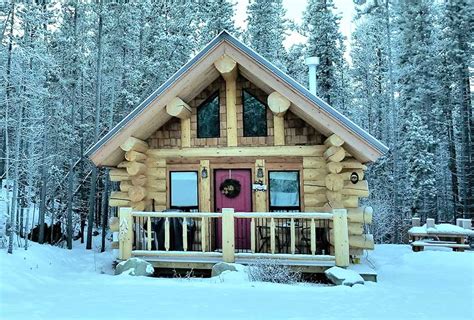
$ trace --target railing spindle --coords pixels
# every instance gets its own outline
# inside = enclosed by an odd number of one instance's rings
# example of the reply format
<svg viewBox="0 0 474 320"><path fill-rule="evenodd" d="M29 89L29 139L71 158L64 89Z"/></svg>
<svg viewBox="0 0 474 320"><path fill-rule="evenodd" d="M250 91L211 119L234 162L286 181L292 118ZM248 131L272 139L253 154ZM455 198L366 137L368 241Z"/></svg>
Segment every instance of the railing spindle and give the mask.
<svg viewBox="0 0 474 320"><path fill-rule="evenodd" d="M291 218L290 227L290 232L291 250L291 254L295 254L296 248L296 242L295 227L295 223L294 218Z"/></svg>
<svg viewBox="0 0 474 320"><path fill-rule="evenodd" d="M276 236L275 227L276 229L274 218L271 218L270 228L271 252L273 255L275 252L275 240Z"/></svg>
<svg viewBox="0 0 474 320"><path fill-rule="evenodd" d="M152 238L151 223L151 219L149 216L147 219L147 239L148 241L147 246L147 250L151 250L152 248Z"/></svg>
<svg viewBox="0 0 474 320"><path fill-rule="evenodd" d="M255 245L256 241L255 228L255 218L251 218L251 223L250 230L251 235L250 239L251 243L251 252L254 253L255 253Z"/></svg>
<svg viewBox="0 0 474 320"><path fill-rule="evenodd" d="M206 243L207 225L207 219L204 217L202 217L201 220L201 242L202 252L205 252L206 250Z"/></svg>
<svg viewBox="0 0 474 320"><path fill-rule="evenodd" d="M316 228L315 219L311 219L311 224L310 228L311 234L311 251L312 255L315 255L316 253Z"/></svg>
<svg viewBox="0 0 474 320"><path fill-rule="evenodd" d="M165 250L168 251L169 251L170 247L170 226L169 219L167 216L165 219Z"/></svg>
<svg viewBox="0 0 474 320"><path fill-rule="evenodd" d="M186 218L183 218L183 224L182 222L183 232L182 238L183 242L183 250L186 251L187 251L188 247L187 234L187 222Z"/></svg>

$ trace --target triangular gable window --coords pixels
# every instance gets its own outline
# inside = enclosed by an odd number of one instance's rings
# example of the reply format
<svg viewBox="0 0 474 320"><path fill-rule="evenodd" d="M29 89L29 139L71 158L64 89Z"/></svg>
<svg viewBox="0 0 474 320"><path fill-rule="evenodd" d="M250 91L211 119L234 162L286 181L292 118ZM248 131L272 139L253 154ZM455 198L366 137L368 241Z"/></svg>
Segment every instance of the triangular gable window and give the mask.
<svg viewBox="0 0 474 320"><path fill-rule="evenodd" d="M220 137L220 128L219 105L219 96L218 91L212 95L203 103L198 107L197 114L197 138L216 138Z"/></svg>
<svg viewBox="0 0 474 320"><path fill-rule="evenodd" d="M267 128L266 109L266 105L260 101L254 96L245 90L243 90L243 115L244 137L258 137L267 136Z"/></svg>

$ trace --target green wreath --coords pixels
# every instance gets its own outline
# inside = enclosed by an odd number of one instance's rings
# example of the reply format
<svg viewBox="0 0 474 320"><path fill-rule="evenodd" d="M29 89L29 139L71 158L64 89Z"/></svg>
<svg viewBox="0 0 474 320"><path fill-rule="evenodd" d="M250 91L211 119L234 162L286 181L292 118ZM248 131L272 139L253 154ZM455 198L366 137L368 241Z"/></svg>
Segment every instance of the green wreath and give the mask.
<svg viewBox="0 0 474 320"><path fill-rule="evenodd" d="M240 193L241 189L241 185L239 181L234 179L225 179L221 184L219 188L222 194L229 198L233 198L237 197Z"/></svg>

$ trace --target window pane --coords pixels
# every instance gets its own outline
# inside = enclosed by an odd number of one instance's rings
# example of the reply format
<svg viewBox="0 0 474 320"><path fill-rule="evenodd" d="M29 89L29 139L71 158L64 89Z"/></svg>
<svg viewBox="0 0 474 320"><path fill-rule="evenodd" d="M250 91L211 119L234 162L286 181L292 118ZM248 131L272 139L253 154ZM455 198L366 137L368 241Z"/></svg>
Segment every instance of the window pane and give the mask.
<svg viewBox="0 0 474 320"><path fill-rule="evenodd" d="M198 206L198 181L197 172L171 172L171 207L187 207Z"/></svg>
<svg viewBox="0 0 474 320"><path fill-rule="evenodd" d="M296 171L277 171L269 173L270 189L270 206L289 207L299 207L300 203L299 198L299 173Z"/></svg>
<svg viewBox="0 0 474 320"><path fill-rule="evenodd" d="M197 134L198 138L215 138L220 136L219 106L219 97L217 92L211 98L198 107L197 116L198 130Z"/></svg>
<svg viewBox="0 0 474 320"><path fill-rule="evenodd" d="M267 127L266 110L266 106L249 93L243 89L243 110L244 132L244 136L248 137L263 136L267 136Z"/></svg>

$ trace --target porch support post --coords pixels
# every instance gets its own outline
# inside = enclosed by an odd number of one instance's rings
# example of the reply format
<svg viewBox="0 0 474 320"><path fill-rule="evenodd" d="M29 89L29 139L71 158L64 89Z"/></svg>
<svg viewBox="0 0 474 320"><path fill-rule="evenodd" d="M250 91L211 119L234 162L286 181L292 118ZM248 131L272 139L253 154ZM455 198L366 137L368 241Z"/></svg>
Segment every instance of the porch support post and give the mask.
<svg viewBox="0 0 474 320"><path fill-rule="evenodd" d="M333 226L334 230L333 234L334 240L333 238L334 243L335 257L336 266L343 267L349 266L349 245L348 232L347 213L347 209L333 209Z"/></svg>
<svg viewBox="0 0 474 320"><path fill-rule="evenodd" d="M235 247L234 224L234 208L222 208L222 244L223 258L224 262L232 263L235 262Z"/></svg>
<svg viewBox="0 0 474 320"><path fill-rule="evenodd" d="M123 260L127 260L131 257L133 242L133 227L132 208L125 208L121 207L119 210L119 259Z"/></svg>

